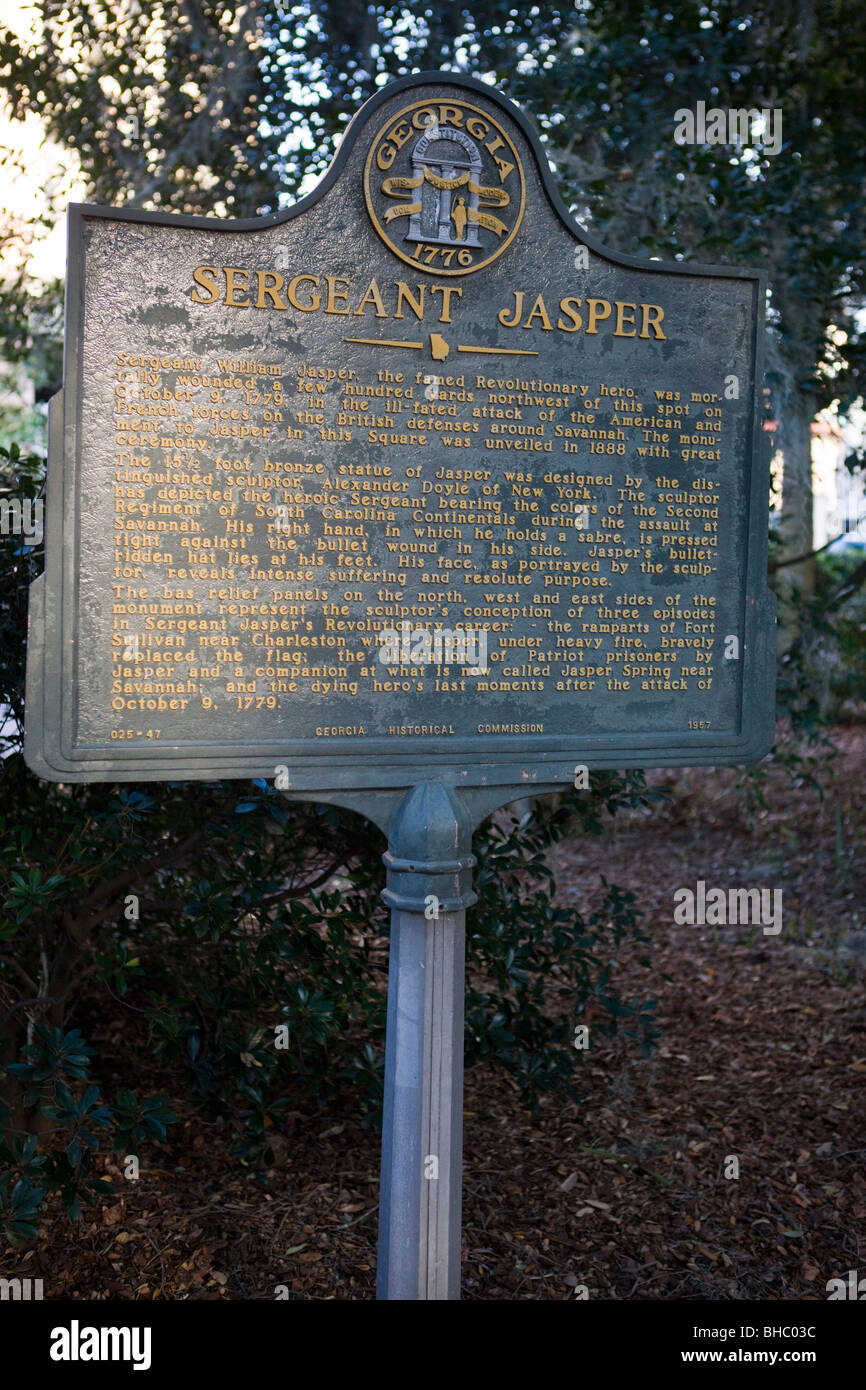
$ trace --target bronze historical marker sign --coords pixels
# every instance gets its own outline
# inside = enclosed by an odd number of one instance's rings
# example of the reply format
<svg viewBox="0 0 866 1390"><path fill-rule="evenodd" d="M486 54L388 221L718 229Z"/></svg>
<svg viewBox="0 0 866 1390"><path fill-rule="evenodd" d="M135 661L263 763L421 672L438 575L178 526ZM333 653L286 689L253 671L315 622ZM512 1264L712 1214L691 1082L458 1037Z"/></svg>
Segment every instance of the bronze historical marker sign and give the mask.
<svg viewBox="0 0 866 1390"><path fill-rule="evenodd" d="M748 762L772 743L772 602L764 586L768 480L756 446L765 285L754 271L641 261L608 253L572 222L555 194L545 159L524 117L490 88L466 78L430 73L387 86L354 118L328 175L312 195L279 216L235 223L90 206L71 208L65 384L52 405L45 573L32 589L25 755L32 770L55 780L269 777L282 765L292 791L404 787L431 777L469 788L572 781L574 767Z"/></svg>

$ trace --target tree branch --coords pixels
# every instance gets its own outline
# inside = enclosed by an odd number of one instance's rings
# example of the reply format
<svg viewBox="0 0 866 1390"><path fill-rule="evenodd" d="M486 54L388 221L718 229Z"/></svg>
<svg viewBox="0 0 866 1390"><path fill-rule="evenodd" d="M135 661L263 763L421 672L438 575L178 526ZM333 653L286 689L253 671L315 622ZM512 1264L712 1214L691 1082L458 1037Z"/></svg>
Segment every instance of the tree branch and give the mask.
<svg viewBox="0 0 866 1390"><path fill-rule="evenodd" d="M0 961L0 965L5 966L11 966L34 993L38 993L39 987L26 971L13 957L4 955Z"/></svg>
<svg viewBox="0 0 866 1390"><path fill-rule="evenodd" d="M300 886L288 889L263 900L258 906L262 909L267 909L284 901L301 897L324 882L333 875L343 862L342 856L316 877Z"/></svg>
<svg viewBox="0 0 866 1390"><path fill-rule="evenodd" d="M824 545L806 553L787 559L775 561L771 561L768 566L768 572L773 573L782 568L804 562L820 554L841 538L847 533L843 532L827 541Z"/></svg>
<svg viewBox="0 0 866 1390"><path fill-rule="evenodd" d="M826 607L835 607L844 602L856 592L866 581L866 561L863 561L829 598Z"/></svg>

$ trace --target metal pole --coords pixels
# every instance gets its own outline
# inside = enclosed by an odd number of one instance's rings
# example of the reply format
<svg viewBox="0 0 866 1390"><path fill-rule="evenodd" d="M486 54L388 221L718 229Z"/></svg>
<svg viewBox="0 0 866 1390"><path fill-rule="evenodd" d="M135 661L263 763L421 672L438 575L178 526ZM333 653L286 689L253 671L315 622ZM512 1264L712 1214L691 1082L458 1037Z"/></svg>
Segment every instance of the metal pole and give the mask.
<svg viewBox="0 0 866 1390"><path fill-rule="evenodd" d="M418 784L401 801L392 818L385 861L388 873L383 899L392 908L391 925L377 1283L378 1300L457 1300L460 1296L462 1149L463 1007L466 909L477 900L471 886L471 825L466 809L450 787L431 781Z"/></svg>

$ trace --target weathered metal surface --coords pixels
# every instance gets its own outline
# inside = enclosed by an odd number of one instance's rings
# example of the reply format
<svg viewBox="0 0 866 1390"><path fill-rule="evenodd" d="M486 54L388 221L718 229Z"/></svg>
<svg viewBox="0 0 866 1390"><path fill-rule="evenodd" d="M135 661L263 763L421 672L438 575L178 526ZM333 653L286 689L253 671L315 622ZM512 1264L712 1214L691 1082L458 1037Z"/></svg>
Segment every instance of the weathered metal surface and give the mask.
<svg viewBox="0 0 866 1390"><path fill-rule="evenodd" d="M646 262L609 253L572 221L555 193L545 157L524 116L494 91L465 77L429 73L387 86L358 112L321 186L295 207L273 218L234 223L87 206L71 208L65 389L52 404L45 573L32 588L25 753L31 769L57 781L274 776L280 766L285 790L368 805L367 789L385 792L380 824L400 790L430 777L462 789L478 808L573 779L575 768L743 762L762 756L773 740L773 601L765 585L768 471L758 428L765 282L756 271ZM484 632L487 671L476 646L447 660L406 660L421 631ZM383 624L408 644L380 662Z"/></svg>

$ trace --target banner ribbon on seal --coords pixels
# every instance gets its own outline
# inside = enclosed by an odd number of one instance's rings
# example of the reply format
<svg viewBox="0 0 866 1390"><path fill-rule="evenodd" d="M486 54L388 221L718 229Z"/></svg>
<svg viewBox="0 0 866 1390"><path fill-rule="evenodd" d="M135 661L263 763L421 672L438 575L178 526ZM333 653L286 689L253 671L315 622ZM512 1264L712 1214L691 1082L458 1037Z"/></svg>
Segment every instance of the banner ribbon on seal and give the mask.
<svg viewBox="0 0 866 1390"><path fill-rule="evenodd" d="M502 189L479 184L472 180L468 171L449 179L438 176L425 164L422 174L414 178L402 177L391 177L383 181L382 191L387 197L402 198L426 182L439 190L452 190L465 186L471 194L477 195L479 202L489 207L504 208L510 201L510 194ZM508 230L507 225L491 213L470 208L466 209L468 221L488 228L501 237ZM386 211L384 220L387 225L398 218L416 214L422 211L422 202L402 202Z"/></svg>

